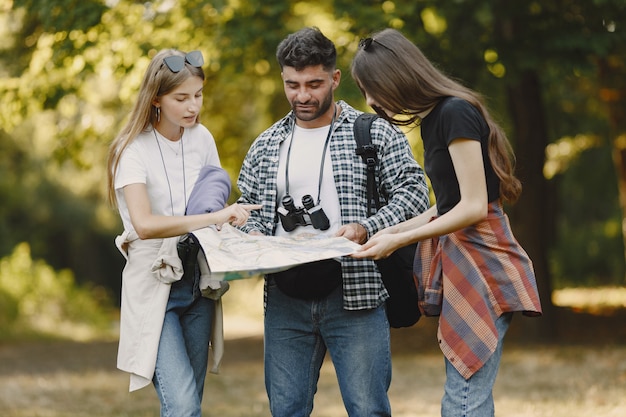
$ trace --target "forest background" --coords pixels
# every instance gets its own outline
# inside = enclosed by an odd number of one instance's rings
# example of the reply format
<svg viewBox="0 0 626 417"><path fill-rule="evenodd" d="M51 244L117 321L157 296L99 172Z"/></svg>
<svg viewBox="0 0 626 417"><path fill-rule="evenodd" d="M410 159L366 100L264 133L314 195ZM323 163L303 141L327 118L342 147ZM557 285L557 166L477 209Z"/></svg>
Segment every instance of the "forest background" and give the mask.
<svg viewBox="0 0 626 417"><path fill-rule="evenodd" d="M508 209L516 235L535 262L545 316L530 332L538 339L554 337L556 325L552 296L554 289L603 286L616 291L625 284L626 140L626 2L619 0L571 0L539 1L475 0L317 1L239 0L164 0L148 1L114 0L0 0L0 295L0 333L4 337L49 330L62 333L65 321L106 324L119 302L120 274L123 262L112 241L122 228L117 214L105 201L105 161L109 144L127 119L143 74L152 56L161 48L200 49L205 57L206 80L202 121L215 136L222 162L234 182L245 154L256 135L288 111L274 49L284 36L304 26L317 26L336 43L343 80L335 96L370 112L348 71L360 38L388 26L398 29L415 42L440 69L483 94L497 119L503 124L516 150L518 173L525 187L521 200ZM418 128L407 132L417 160L422 161Z"/></svg>

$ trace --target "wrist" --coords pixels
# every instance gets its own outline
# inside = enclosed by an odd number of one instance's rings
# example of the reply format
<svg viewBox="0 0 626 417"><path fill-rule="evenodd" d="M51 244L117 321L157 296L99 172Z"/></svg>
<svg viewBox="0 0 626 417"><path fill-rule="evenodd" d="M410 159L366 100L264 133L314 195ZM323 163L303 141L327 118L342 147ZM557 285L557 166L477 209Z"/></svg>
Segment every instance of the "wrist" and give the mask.
<svg viewBox="0 0 626 417"><path fill-rule="evenodd" d="M357 243L362 244L364 244L368 239L368 232L366 228L363 224L359 223L355 223L355 234L357 239Z"/></svg>

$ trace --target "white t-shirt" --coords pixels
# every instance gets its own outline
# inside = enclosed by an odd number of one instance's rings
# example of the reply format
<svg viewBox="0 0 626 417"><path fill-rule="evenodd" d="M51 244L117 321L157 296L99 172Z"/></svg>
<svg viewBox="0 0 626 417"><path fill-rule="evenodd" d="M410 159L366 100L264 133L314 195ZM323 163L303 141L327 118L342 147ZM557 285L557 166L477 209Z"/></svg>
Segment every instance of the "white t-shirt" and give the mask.
<svg viewBox="0 0 626 417"><path fill-rule="evenodd" d="M115 186L118 208L125 230L134 231L123 192L123 187L130 184L140 183L146 184L151 206L152 213L158 215L184 215L187 201L202 167L208 165L221 166L217 149L213 136L206 127L201 124L197 124L184 130L180 145L170 142L155 131L151 129L138 135L124 151L121 157L115 177Z"/></svg>
<svg viewBox="0 0 626 417"><path fill-rule="evenodd" d="M288 167L289 171L289 193L293 199L296 207L303 207L302 196L309 194L317 205L320 170L322 154L330 126L310 129L306 129L295 125L294 130ZM305 233L333 236L340 226L341 221L339 200L335 184L329 143L326 151L320 197L320 204L330 222L330 228L324 231L315 228L311 225L307 226L299 226L291 232L286 232L279 220L275 236L287 236ZM282 199L286 193L285 171L290 138L281 144L277 183L278 199L277 203L280 208L282 205Z"/></svg>

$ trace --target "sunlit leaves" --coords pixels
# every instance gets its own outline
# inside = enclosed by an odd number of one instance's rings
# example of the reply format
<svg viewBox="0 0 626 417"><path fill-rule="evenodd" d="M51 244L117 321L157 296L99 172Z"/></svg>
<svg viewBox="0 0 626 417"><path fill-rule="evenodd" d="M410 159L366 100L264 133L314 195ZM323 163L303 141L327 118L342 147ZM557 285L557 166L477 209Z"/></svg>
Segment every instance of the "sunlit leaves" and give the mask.
<svg viewBox="0 0 626 417"><path fill-rule="evenodd" d="M431 34L436 36L441 34L447 30L447 23L445 19L441 16L437 14L437 10L435 8L427 7L422 10L421 15L422 21L424 25L424 30Z"/></svg>
<svg viewBox="0 0 626 417"><path fill-rule="evenodd" d="M498 55L496 51L492 49L487 49L484 54L484 58L487 65L487 68L491 74L498 78L504 77L506 73L506 69L502 63L498 61Z"/></svg>
<svg viewBox="0 0 626 417"><path fill-rule="evenodd" d="M551 179L556 175L564 172L569 168L571 161L575 160L582 153L594 147L600 146L601 142L597 136L580 134L573 137L564 137L553 143L548 145L546 149L546 161L544 167L544 174L547 179Z"/></svg>

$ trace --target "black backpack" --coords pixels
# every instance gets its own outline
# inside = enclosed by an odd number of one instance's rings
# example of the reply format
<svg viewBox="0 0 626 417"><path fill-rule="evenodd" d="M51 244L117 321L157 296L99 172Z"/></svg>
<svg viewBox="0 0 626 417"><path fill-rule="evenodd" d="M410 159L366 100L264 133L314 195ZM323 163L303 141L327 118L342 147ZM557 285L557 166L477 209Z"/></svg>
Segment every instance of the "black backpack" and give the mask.
<svg viewBox="0 0 626 417"><path fill-rule="evenodd" d="M413 263L417 244L411 244L397 250L387 258L375 261L382 275L382 280L390 296L386 303L387 317L392 328L409 327L415 324L421 316L418 304L417 284L413 276ZM371 143L371 124L378 116L374 114L363 113L356 120L354 126L354 134L357 145L355 152L361 156L367 167L367 188L368 216L372 215L381 207L375 173L378 162L377 148Z"/></svg>

